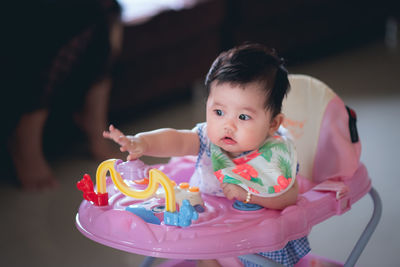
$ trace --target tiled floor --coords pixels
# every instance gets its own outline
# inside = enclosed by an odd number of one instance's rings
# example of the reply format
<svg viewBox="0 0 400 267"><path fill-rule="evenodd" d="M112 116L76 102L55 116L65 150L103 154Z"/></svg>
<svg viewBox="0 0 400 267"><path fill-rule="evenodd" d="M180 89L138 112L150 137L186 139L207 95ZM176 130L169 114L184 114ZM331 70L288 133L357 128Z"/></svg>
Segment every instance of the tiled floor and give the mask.
<svg viewBox="0 0 400 267"><path fill-rule="evenodd" d="M386 49L384 45L379 42L309 63L290 68L291 73L300 73L312 75L320 79L335 89L345 102L357 111L359 131L363 146L362 161L367 165L374 186L380 194L383 202L383 216L377 230L374 234L358 262L358 266L397 266L400 261L400 232L397 227L400 223L400 195L397 191L400 187L400 178L397 167L400 148L397 142L400 130L400 51ZM94 174L98 163L88 158L80 148L82 144L76 144L74 149L51 161L61 185L57 190L43 193L25 193L6 183L0 187L0 206L2 210L0 233L0 261L2 266L138 266L143 257L116 250L96 243L86 238L77 231L74 223L77 210L82 199L74 184L85 172ZM353 206L349 213L329 220L313 228L310 239L314 253L340 261L344 261L371 214L371 200L366 197ZM127 132L131 133L163 127L189 128L204 118L199 104L190 102L175 105L121 126ZM148 163L157 162L147 158Z"/></svg>

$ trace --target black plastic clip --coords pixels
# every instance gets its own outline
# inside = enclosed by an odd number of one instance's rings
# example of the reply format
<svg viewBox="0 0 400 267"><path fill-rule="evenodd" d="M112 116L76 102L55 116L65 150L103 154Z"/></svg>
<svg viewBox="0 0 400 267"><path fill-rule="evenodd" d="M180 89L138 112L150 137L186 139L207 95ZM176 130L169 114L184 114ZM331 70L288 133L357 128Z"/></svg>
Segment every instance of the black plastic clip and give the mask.
<svg viewBox="0 0 400 267"><path fill-rule="evenodd" d="M356 143L359 141L359 137L356 125L357 117L355 111L347 106L346 107L347 111L349 115L349 127L351 139L352 143Z"/></svg>

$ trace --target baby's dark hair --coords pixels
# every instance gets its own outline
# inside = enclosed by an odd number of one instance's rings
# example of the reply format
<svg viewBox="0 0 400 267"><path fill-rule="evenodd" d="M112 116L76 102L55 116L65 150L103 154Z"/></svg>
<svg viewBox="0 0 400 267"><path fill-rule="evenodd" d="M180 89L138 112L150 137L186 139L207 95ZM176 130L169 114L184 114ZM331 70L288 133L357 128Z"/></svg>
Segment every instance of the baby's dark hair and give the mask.
<svg viewBox="0 0 400 267"><path fill-rule="evenodd" d="M242 86L252 82L259 82L264 90L266 95L265 108L272 112L272 118L281 112L282 103L283 99L290 89L287 70L283 66L284 62L282 58L279 58L274 50L260 44L254 44L248 43L231 49L220 54L213 63L205 79L205 84L207 91L207 98L210 92L211 85L215 80L217 84L227 83Z"/></svg>

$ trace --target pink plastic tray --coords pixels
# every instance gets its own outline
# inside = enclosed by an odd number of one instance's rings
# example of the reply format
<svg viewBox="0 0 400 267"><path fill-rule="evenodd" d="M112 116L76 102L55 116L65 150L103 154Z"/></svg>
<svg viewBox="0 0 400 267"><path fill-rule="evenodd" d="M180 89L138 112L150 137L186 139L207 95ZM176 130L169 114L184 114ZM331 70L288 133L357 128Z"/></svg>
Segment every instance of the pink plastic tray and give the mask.
<svg viewBox="0 0 400 267"><path fill-rule="evenodd" d="M233 202L223 198L203 195L207 211L199 214L199 219L190 226L184 228L173 226L151 224L144 221L139 217L125 210L127 206L143 201L133 199L124 195L115 189L108 177L107 184L107 189L109 196L109 205L105 207L98 207L85 200L81 203L76 219L76 226L86 237L104 245L132 253L156 257L182 259L209 259L235 256L266 251L273 251L283 248L288 241L302 237L308 234L313 226L334 215L343 213L350 209L351 205L367 193L371 185L365 165L361 164L353 177L344 181L350 191L344 198L337 200L334 192L322 192L309 190L313 185L303 178L298 177L302 193L299 197L297 204L280 211L264 209L256 211L240 211L232 207ZM168 164L156 166L174 180L178 182L185 181L191 176L194 166L192 161L185 159L178 159Z"/></svg>

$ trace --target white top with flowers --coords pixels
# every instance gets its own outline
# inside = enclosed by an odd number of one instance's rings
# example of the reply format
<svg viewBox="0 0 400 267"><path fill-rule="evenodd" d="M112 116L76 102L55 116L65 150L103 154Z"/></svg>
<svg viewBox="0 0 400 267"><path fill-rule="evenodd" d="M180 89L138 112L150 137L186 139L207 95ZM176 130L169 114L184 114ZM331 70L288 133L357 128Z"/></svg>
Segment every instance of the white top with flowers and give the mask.
<svg viewBox="0 0 400 267"><path fill-rule="evenodd" d="M193 129L199 135L200 147L195 171L190 181L191 185L198 186L203 193L219 196L224 196L220 184L223 183L233 183L256 195L264 197L274 197L284 193L293 185L296 176L297 158L294 145L288 137L284 135L285 129L281 127L277 133L273 136L268 138L260 148L256 150L245 152L236 158L230 159L223 150L211 143L206 133L206 123L200 123Z"/></svg>

